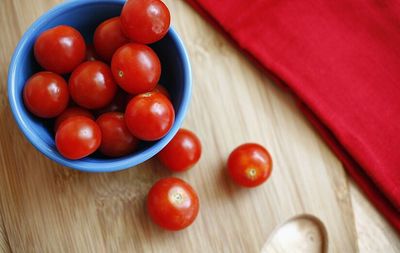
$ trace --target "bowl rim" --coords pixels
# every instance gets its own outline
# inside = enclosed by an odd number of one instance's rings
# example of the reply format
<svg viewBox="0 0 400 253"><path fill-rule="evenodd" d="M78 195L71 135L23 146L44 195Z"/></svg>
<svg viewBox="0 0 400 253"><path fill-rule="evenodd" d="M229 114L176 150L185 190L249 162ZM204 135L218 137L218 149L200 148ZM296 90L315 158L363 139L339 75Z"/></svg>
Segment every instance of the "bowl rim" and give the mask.
<svg viewBox="0 0 400 253"><path fill-rule="evenodd" d="M57 5L39 17L25 32L14 51L10 63L8 73L8 98L13 116L18 126L30 143L45 156L61 165L74 169L86 172L113 172L128 169L146 161L155 155L167 145L176 134L181 126L188 109L191 98L192 88L192 76L191 67L187 51L181 39L172 26L170 28L168 34L172 39L176 45L179 57L183 62L182 66L184 75L182 101L176 111L176 115L174 123L167 135L140 153L136 155L114 159L106 160L96 163L84 160L70 160L63 157L58 153L53 152L48 146L28 125L21 114L22 107L17 103L18 97L22 96L13 88L15 85L15 80L17 73L19 60L22 54L26 53L28 40L36 34L38 29L46 22L67 11L84 5L99 4L124 4L125 0L70 0Z"/></svg>

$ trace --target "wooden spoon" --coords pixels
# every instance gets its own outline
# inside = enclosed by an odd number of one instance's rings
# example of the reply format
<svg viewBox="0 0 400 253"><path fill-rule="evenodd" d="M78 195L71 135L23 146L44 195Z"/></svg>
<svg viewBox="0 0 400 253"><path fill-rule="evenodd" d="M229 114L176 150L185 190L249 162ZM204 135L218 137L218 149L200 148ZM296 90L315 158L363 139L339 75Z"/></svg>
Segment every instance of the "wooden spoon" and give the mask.
<svg viewBox="0 0 400 253"><path fill-rule="evenodd" d="M328 243L328 235L325 226L322 221L313 215L304 214L293 217L282 224L275 229L261 250L262 253L327 253Z"/></svg>

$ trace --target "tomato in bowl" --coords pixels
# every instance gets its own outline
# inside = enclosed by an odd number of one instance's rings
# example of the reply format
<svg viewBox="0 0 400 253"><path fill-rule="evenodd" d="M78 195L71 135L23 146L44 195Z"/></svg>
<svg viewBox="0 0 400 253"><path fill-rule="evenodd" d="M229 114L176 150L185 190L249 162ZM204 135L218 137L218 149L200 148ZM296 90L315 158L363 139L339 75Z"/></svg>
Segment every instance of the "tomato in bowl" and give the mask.
<svg viewBox="0 0 400 253"><path fill-rule="evenodd" d="M118 158L110 158L97 153L88 157L78 160L71 160L64 157L58 152L55 143L53 127L29 112L23 102L23 89L26 82L33 74L42 70L34 56L34 45L37 38L42 32L61 25L68 25L79 31L85 39L87 44L90 44L96 27L104 21L113 17L119 16L125 2L124 0L72 0L61 4L52 9L39 18L25 33L16 48L10 64L8 78L8 90L9 102L15 119L22 132L35 148L52 160L64 166L83 171L92 172L111 172L126 169L142 163L158 153L163 147L167 145L180 128L188 108L191 95L191 73L188 55L182 41L175 30L171 27L163 39L150 45L159 57L162 67L161 78L159 82L165 85L170 95L171 101L175 110L175 121L168 133L161 140L142 142L134 153Z"/></svg>

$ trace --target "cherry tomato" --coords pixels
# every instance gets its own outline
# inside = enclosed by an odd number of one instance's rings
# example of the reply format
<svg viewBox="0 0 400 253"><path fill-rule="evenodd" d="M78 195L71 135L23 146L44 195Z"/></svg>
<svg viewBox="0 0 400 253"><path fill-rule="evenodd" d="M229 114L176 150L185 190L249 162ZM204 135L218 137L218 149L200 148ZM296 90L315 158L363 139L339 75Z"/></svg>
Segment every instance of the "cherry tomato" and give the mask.
<svg viewBox="0 0 400 253"><path fill-rule="evenodd" d="M175 231L184 229L193 223L197 216L199 211L199 200L196 192L189 184L182 180L177 178L164 178L155 183L150 190L147 197L147 207L148 213L154 223L166 229Z"/></svg>
<svg viewBox="0 0 400 253"><path fill-rule="evenodd" d="M128 0L124 6L121 15L121 20L122 28L126 36L135 42L146 44L153 43L163 38L166 34L170 26L170 13L166 5L162 1L156 0Z"/></svg>
<svg viewBox="0 0 400 253"><path fill-rule="evenodd" d="M111 68L115 79L122 89L129 93L138 94L148 92L155 88L160 78L161 72L161 64L155 52L149 47L145 45L131 43L123 46L117 50L112 59Z"/></svg>
<svg viewBox="0 0 400 253"><path fill-rule="evenodd" d="M88 61L96 61L98 60L98 56L93 45L88 45L86 51L86 55L85 60Z"/></svg>
<svg viewBox="0 0 400 253"><path fill-rule="evenodd" d="M57 118L55 122L54 128L55 132L63 122L71 117L80 116L86 117L91 119L94 120L94 117L91 112L85 109L78 107L70 107L63 111Z"/></svg>
<svg viewBox="0 0 400 253"><path fill-rule="evenodd" d="M129 94L125 92L120 89L118 89L117 93L112 101L106 106L100 109L96 110L95 114L98 116L105 113L110 112L125 112L125 109L129 101L133 98L132 95Z"/></svg>
<svg viewBox="0 0 400 253"><path fill-rule="evenodd" d="M236 148L230 155L228 159L228 165L227 163L228 172L233 181L242 186L249 187L255 187L261 184L266 181L269 177L271 173L272 169L272 159L269 153L265 148L258 144L248 143L249 144L244 144Z"/></svg>
<svg viewBox="0 0 400 253"><path fill-rule="evenodd" d="M105 155L111 157L118 157L126 155L132 153L137 147L139 141L131 134L126 126L123 113L117 112L111 112L101 115L96 121L100 128L102 133L102 141L100 147L100 152Z"/></svg>
<svg viewBox="0 0 400 253"><path fill-rule="evenodd" d="M169 99L171 98L169 93L167 89L163 86L159 84L157 84L157 86L151 91L154 92L160 92L164 95Z"/></svg>
<svg viewBox="0 0 400 253"><path fill-rule="evenodd" d="M72 99L79 105L88 109L99 109L109 104L113 99L117 91L117 86L113 78L110 68L105 64L99 61L89 61L78 66L73 72L69 80L69 88Z"/></svg>
<svg viewBox="0 0 400 253"><path fill-rule="evenodd" d="M23 93L23 97L25 105L30 112L39 117L46 118L50 118L55 117L62 113L67 106L68 105L69 97L68 87L66 81L60 76L54 73L50 72L39 72L32 76L26 83L24 87Z"/></svg>
<svg viewBox="0 0 400 253"><path fill-rule="evenodd" d="M98 26L95 32L93 42L97 53L104 61L110 62L115 51L122 46L128 43L129 41L122 32L120 19L119 17L115 17L105 21Z"/></svg>
<svg viewBox="0 0 400 253"><path fill-rule="evenodd" d="M61 155L69 159L75 160L83 158L93 153L97 150L100 145L101 141L101 131L98 125L94 121L89 118L80 116L76 116L65 120L59 127L56 133L55 142L56 142L56 146Z"/></svg>
<svg viewBox="0 0 400 253"><path fill-rule="evenodd" d="M135 96L128 104L125 113L125 120L128 128L133 135L141 140L150 141L154 141L160 139L166 135L173 125L175 118L175 114L174 109L169 99L160 93L149 92L147 93Z"/></svg>
<svg viewBox="0 0 400 253"><path fill-rule="evenodd" d="M86 47L84 39L80 33L75 29L69 26L61 25L48 30L39 35L34 46L34 51L35 57L38 62L44 69L60 74L64 74L72 72L85 58L86 52Z"/></svg>
<svg viewBox="0 0 400 253"><path fill-rule="evenodd" d="M186 129L180 129L174 137L162 151L158 153L158 157L161 162L170 170L176 172L180 172L185 171L189 169L193 166L199 161L201 154L201 143L197 136L192 132Z"/></svg>

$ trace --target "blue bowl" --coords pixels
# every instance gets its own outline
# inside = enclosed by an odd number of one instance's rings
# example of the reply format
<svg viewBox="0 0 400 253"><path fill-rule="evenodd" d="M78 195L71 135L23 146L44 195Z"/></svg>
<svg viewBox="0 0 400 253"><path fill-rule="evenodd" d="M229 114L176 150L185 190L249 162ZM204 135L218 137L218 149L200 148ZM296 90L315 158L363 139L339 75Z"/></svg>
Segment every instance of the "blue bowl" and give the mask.
<svg viewBox="0 0 400 253"><path fill-rule="evenodd" d="M137 152L127 156L115 159L106 158L98 154L79 160L69 160L60 155L55 146L54 134L49 123L30 114L25 108L22 97L23 88L27 79L36 72L41 70L34 58L33 51L33 46L36 39L42 32L58 25L69 25L79 30L89 43L96 28L102 21L112 17L119 16L125 0L72 0L61 4L52 9L39 18L28 30L24 35L16 48L9 67L8 82L8 94L12 112L19 127L30 142L43 154L61 165L86 172L111 172L126 169L142 163L157 154L170 141L180 128L188 108L191 95L191 73L188 55L181 40L172 27L165 38L151 46L159 56L163 67L160 83L164 84L170 92L172 101L176 112L176 119L172 128L164 138L155 142L144 142Z"/></svg>

